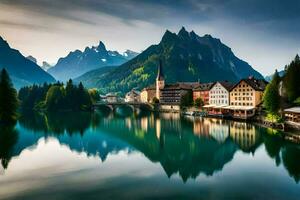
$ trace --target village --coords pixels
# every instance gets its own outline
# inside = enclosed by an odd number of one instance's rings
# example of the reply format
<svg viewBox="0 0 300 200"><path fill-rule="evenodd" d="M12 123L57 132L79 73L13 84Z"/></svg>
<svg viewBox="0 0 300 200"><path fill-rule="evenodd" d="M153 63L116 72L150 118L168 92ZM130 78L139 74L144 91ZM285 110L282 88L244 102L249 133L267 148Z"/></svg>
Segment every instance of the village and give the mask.
<svg viewBox="0 0 300 200"><path fill-rule="evenodd" d="M262 104L263 100L263 95L268 82L263 79L257 79L251 76L234 83L227 81L219 81L207 83L195 82L179 82L171 84L166 83L163 71L163 67L161 62L159 62L157 75L155 84L149 86L140 91L133 89L125 95L125 99L120 99L117 95L110 93L102 97L103 102L112 103L123 102L128 104L136 103L157 105L159 112L180 112L186 115L199 116L204 116L220 118L229 118L241 120L247 120L255 118L260 118L261 113L263 113L263 108ZM283 113L286 123L298 129L300 126L300 107L291 107L283 110ZM182 101L192 101L192 103L187 103Z"/></svg>

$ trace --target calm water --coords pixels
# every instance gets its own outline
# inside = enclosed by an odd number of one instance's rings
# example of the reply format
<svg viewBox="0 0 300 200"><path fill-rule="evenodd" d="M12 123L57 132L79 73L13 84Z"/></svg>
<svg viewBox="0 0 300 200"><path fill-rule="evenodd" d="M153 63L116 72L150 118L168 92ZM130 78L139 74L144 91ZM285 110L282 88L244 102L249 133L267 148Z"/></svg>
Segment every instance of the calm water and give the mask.
<svg viewBox="0 0 300 200"><path fill-rule="evenodd" d="M279 138L271 135L272 131L249 124L212 119L181 118L175 114L142 114L138 116L121 116L100 112L95 114L83 113L76 113L48 115L28 115L21 118L15 128L10 127L2 128L0 134L0 199L71 199L175 199L300 199L300 147L283 141Z"/></svg>

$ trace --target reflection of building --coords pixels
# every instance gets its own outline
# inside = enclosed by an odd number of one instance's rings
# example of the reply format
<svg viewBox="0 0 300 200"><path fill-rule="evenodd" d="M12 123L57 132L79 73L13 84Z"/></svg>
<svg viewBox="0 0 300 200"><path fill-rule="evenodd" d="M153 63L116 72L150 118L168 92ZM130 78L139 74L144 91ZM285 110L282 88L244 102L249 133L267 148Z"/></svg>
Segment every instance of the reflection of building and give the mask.
<svg viewBox="0 0 300 200"><path fill-rule="evenodd" d="M141 126L142 130L147 131L148 131L148 117L144 117L142 118L141 119Z"/></svg>
<svg viewBox="0 0 300 200"><path fill-rule="evenodd" d="M259 134L256 130L254 125L246 123L233 121L231 122L230 123L230 136L234 141L237 145L238 144L243 151L254 151L259 141Z"/></svg>
<svg viewBox="0 0 300 200"><path fill-rule="evenodd" d="M203 136L207 136L208 138L209 134L210 124L210 119L208 118L194 118L194 122L193 127L194 134Z"/></svg>
<svg viewBox="0 0 300 200"><path fill-rule="evenodd" d="M211 119L211 122L209 128L209 132L211 136L212 137L220 143L223 143L228 138L229 134L229 125L225 123L225 121L224 120L216 119Z"/></svg>
<svg viewBox="0 0 300 200"><path fill-rule="evenodd" d="M136 90L133 89L125 95L125 102L140 102L140 92Z"/></svg>
<svg viewBox="0 0 300 200"><path fill-rule="evenodd" d="M161 135L161 122L159 118L157 119L156 120L155 129L156 127L155 131L156 129L156 137L159 139Z"/></svg>
<svg viewBox="0 0 300 200"><path fill-rule="evenodd" d="M213 84L214 83L200 83L200 85L194 88L193 91L193 99L194 101L199 98L201 98L203 100L204 104L205 105L209 104L209 92Z"/></svg>
<svg viewBox="0 0 300 200"><path fill-rule="evenodd" d="M230 106L232 111L233 117L243 118L247 118L247 116L253 116L255 113L255 108L259 105L261 104L262 100L263 93L267 83L265 80L259 80L252 77L247 78L249 79L243 79L238 82L231 90L230 95Z"/></svg>
<svg viewBox="0 0 300 200"><path fill-rule="evenodd" d="M289 122L299 123L300 126L300 107L291 107L293 108L285 109L284 111L284 115L286 120Z"/></svg>

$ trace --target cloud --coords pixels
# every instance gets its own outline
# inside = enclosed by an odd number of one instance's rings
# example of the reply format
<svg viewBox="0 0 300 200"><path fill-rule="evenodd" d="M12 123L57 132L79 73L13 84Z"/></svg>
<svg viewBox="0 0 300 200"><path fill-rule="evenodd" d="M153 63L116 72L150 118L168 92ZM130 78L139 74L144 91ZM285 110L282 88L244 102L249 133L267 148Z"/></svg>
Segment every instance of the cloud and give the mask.
<svg viewBox="0 0 300 200"><path fill-rule="evenodd" d="M21 28L21 29L38 30L48 31L51 30L48 26L42 25L32 24L26 23L12 22L14 21L2 20L0 18L0 26L2 25L7 27L19 29Z"/></svg>
<svg viewBox="0 0 300 200"><path fill-rule="evenodd" d="M76 15L79 11L105 14L119 18L125 22L130 24L130 21L139 20L162 25L180 23L199 23L205 21L224 19L232 20L232 23L237 23L260 28L266 31L270 30L275 31L279 31L284 34L300 31L300 23L294 23L295 19L299 20L300 1L296 0L288 0L283 3L281 0L226 0L175 0L161 0L157 1L151 0L87 0L84 1L80 0L25 0L3 0L0 4L14 6L31 11L38 12L42 15L49 15L75 21L92 25L95 25L92 20L84 19Z"/></svg>

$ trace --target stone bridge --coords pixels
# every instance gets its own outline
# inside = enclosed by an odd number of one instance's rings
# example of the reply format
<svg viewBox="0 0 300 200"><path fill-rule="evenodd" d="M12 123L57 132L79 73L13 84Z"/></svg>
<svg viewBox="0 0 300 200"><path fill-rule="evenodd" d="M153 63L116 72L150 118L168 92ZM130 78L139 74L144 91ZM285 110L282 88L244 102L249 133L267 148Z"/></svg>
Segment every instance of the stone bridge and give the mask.
<svg viewBox="0 0 300 200"><path fill-rule="evenodd" d="M132 110L134 112L138 110L148 110L150 111L154 109L154 106L152 104L139 102L98 102L92 105L94 110L98 108L105 107L111 108L110 109L111 111L115 111L117 108L122 107L130 107Z"/></svg>

